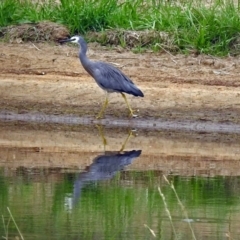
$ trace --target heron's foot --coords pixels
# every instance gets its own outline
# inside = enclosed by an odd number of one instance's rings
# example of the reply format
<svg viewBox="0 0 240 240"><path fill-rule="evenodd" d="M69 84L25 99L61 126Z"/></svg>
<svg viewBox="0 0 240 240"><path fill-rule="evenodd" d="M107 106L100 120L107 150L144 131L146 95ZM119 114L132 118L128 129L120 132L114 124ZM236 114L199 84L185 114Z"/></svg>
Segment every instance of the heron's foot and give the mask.
<svg viewBox="0 0 240 240"><path fill-rule="evenodd" d="M103 117L103 113L100 112L96 117L96 119L102 119Z"/></svg>
<svg viewBox="0 0 240 240"><path fill-rule="evenodd" d="M138 112L138 110L135 110L129 109L129 117L134 118L138 117L138 115L134 112Z"/></svg>
<svg viewBox="0 0 240 240"><path fill-rule="evenodd" d="M130 131L129 129L129 133L131 130L131 136L136 137L138 136L137 129L131 129Z"/></svg>

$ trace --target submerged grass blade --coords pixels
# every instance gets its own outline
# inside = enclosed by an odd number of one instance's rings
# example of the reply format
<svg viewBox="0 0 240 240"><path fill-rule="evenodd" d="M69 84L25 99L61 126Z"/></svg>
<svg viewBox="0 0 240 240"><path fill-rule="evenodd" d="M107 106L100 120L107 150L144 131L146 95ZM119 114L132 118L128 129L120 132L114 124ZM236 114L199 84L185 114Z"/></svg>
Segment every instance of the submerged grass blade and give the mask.
<svg viewBox="0 0 240 240"><path fill-rule="evenodd" d="M172 189L177 199L178 203L181 207L181 209L186 219L189 219L188 214L178 195L172 182L169 182L169 181L165 175L163 175L164 180L167 182ZM190 221L187 221L192 234L193 239L196 240L196 237L192 227Z"/></svg>
<svg viewBox="0 0 240 240"><path fill-rule="evenodd" d="M162 198L164 204L165 210L170 221L174 234L174 235L177 240L177 234L175 228L173 224L172 217L169 210L164 194L162 192L160 187L158 187L158 189L159 193Z"/></svg>
<svg viewBox="0 0 240 240"><path fill-rule="evenodd" d="M17 225L13 216L9 208L7 206L7 209L13 222L14 222L16 229L17 229L20 236L22 240L24 240L23 236L20 231L20 230Z"/></svg>
<svg viewBox="0 0 240 240"><path fill-rule="evenodd" d="M155 232L148 226L148 225L144 224L145 227L149 229L150 232L155 238L156 236Z"/></svg>
<svg viewBox="0 0 240 240"><path fill-rule="evenodd" d="M5 221L3 215L2 216L3 225L5 236L3 236L1 237L7 240L8 238L8 228L9 220L6 228Z"/></svg>

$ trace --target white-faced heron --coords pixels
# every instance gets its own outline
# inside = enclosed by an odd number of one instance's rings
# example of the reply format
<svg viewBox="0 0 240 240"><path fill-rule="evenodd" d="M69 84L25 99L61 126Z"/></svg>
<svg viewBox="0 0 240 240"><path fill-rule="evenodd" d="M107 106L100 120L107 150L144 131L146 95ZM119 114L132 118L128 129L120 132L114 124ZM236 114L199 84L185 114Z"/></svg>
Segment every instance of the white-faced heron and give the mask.
<svg viewBox="0 0 240 240"><path fill-rule="evenodd" d="M60 41L61 43L68 42L76 43L80 45L79 57L82 65L87 72L94 78L99 87L100 87L107 92L106 99L103 105L101 110L97 116L97 118L101 118L103 115L106 108L108 104L108 93L115 92L120 93L124 99L128 107L130 114L130 116L135 117L134 113L128 102L126 97L124 93L131 94L131 95L143 97L144 95L140 89L123 73L118 69L110 64L99 61L92 61L88 59L86 55L87 49L87 44L84 39L80 36L74 36L70 38Z"/></svg>

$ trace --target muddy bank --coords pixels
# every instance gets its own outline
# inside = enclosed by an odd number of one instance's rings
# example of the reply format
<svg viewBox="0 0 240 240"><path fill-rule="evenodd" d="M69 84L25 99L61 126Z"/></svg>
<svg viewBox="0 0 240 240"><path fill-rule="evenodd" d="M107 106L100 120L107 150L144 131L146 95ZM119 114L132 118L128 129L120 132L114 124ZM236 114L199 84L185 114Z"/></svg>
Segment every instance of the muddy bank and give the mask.
<svg viewBox="0 0 240 240"><path fill-rule="evenodd" d="M221 124L240 124L240 69L239 58L215 58L207 56L190 56L149 53L141 54L135 54L118 48L112 49L104 48L90 43L89 58L113 63L129 75L144 93L145 98L127 97L133 108L139 111L137 121L145 122L152 121L178 121L205 122ZM81 66L78 59L76 47L42 44L6 44L0 43L0 111L7 112L11 111L21 115L28 114L43 114L91 118L97 115L105 95L95 82L87 74ZM127 145L126 150L141 149L143 154L128 169L142 170L155 169L166 174L197 175L239 175L239 134L228 134L208 133L204 131L197 133L192 133L168 131L159 131L149 132L139 128L137 137L131 139ZM63 167L77 169L83 169L90 164L95 156L103 153L103 147L102 140L96 128L76 125L71 126L55 125L46 122L41 124L25 124L2 122L0 126L0 165L8 168ZM104 121L128 121L128 112L122 97L112 93ZM127 129L106 130L107 151L118 151L126 138L128 133Z"/></svg>
<svg viewBox="0 0 240 240"><path fill-rule="evenodd" d="M115 64L127 74L142 90L145 95L144 99L128 96L129 101L134 109L138 110L139 118L144 119L183 120L207 120L213 122L225 122L240 123L240 71L239 58L226 58L222 59L206 56L188 56L151 53L136 54L118 48L112 49L104 48L94 44L90 44L89 57L96 60L101 60ZM78 47L42 44L10 44L0 43L0 69L1 73L0 80L0 110L14 111L18 113L37 112L52 114L71 114L79 116L96 116L106 95L102 91L80 65L77 55ZM109 107L106 112L106 117L121 118L128 118L128 112L122 97L118 94L111 94Z"/></svg>

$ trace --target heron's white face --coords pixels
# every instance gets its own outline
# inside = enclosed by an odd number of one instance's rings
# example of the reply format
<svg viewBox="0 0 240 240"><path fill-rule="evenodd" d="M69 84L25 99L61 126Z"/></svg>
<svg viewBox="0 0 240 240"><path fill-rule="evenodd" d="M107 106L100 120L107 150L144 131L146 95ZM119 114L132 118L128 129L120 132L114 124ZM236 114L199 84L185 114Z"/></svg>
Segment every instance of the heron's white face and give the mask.
<svg viewBox="0 0 240 240"><path fill-rule="evenodd" d="M70 38L70 41L73 43L79 43L79 41L80 37L78 36L74 36Z"/></svg>

